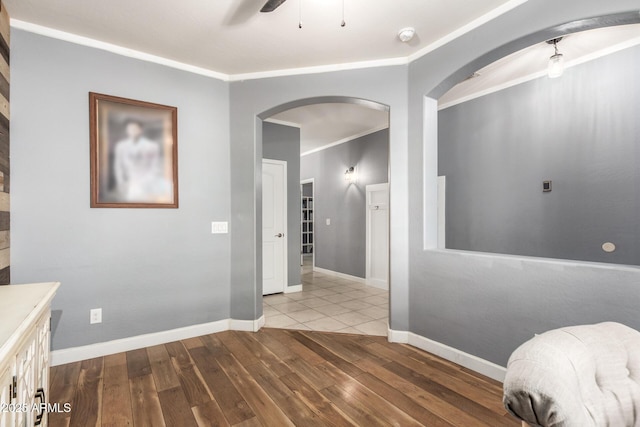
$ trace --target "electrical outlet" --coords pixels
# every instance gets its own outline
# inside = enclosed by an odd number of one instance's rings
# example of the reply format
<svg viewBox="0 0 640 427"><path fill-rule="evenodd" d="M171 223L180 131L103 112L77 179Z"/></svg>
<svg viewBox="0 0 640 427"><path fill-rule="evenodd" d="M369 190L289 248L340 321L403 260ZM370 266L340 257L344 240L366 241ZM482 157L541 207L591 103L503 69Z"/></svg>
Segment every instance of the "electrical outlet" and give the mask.
<svg viewBox="0 0 640 427"><path fill-rule="evenodd" d="M90 312L90 324L102 323L102 310L101 308L97 308L95 309L91 309Z"/></svg>

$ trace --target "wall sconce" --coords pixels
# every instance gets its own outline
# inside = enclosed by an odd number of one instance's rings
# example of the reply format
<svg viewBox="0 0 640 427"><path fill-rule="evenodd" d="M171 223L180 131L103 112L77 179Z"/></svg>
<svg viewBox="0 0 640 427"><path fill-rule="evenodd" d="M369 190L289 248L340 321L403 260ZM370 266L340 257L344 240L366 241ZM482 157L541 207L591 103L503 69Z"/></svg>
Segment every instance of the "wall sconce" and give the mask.
<svg viewBox="0 0 640 427"><path fill-rule="evenodd" d="M346 181L350 183L354 183L355 182L357 177L356 173L355 168L354 166L350 166L345 172L344 176Z"/></svg>
<svg viewBox="0 0 640 427"><path fill-rule="evenodd" d="M548 78L556 78L562 76L564 69L564 59L563 54L559 53L557 44L563 39L561 37L550 40L546 42L554 46L555 53L549 58L548 67Z"/></svg>

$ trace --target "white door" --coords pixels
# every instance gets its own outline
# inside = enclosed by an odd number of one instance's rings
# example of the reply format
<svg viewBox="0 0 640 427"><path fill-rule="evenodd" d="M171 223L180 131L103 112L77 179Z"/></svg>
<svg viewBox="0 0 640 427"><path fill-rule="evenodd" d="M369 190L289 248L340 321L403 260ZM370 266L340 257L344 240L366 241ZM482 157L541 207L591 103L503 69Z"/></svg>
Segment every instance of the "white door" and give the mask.
<svg viewBox="0 0 640 427"><path fill-rule="evenodd" d="M366 200L367 204L366 227L366 278L369 285L385 289L389 288L388 280L389 272L389 195L388 182L382 184L366 185Z"/></svg>
<svg viewBox="0 0 640 427"><path fill-rule="evenodd" d="M264 159L262 163L262 216L263 238L263 295L285 292L287 277L287 236L285 235L287 222L286 214L287 196L286 188L287 176L287 163L283 161Z"/></svg>

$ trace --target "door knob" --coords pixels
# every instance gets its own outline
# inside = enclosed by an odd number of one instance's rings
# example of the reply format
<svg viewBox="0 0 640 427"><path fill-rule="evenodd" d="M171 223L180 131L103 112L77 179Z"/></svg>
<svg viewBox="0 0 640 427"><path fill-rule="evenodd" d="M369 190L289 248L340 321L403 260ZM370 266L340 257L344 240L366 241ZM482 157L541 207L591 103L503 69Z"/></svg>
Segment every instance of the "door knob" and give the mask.
<svg viewBox="0 0 640 427"><path fill-rule="evenodd" d="M284 237L284 234L283 233L279 233L274 236L280 238Z"/></svg>

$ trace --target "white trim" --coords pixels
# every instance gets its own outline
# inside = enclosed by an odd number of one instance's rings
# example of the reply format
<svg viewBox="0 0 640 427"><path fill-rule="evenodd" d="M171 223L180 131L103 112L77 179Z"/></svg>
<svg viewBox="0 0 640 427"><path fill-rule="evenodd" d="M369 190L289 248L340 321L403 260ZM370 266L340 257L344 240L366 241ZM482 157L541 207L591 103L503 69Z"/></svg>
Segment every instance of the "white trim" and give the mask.
<svg viewBox="0 0 640 427"><path fill-rule="evenodd" d="M367 284L366 279L359 277L346 274L326 269L314 266L312 271L322 273L327 275L341 278L353 281L364 284Z"/></svg>
<svg viewBox="0 0 640 427"><path fill-rule="evenodd" d="M438 244L438 210L437 201L438 181L437 177L438 165L438 119L437 100L424 95L423 100L423 152L422 165L423 175L422 182L424 183L422 189L423 193L422 197L423 227L423 248L426 249L436 248Z"/></svg>
<svg viewBox="0 0 640 427"><path fill-rule="evenodd" d="M409 61L408 57L399 57L395 58L387 58L375 60L344 63L305 67L265 71L229 75L229 81L234 82L239 81L260 79L298 75L314 74L332 72L360 69L402 65L407 65Z"/></svg>
<svg viewBox="0 0 640 427"><path fill-rule="evenodd" d="M266 122L290 127L299 128L299 129L302 127L301 124L291 122L272 118L268 118L262 121Z"/></svg>
<svg viewBox="0 0 640 427"><path fill-rule="evenodd" d="M264 315L258 319L251 321L227 319L169 330L135 336L82 346L51 351L51 366L55 366L128 351L195 337L231 330L257 332L265 323Z"/></svg>
<svg viewBox="0 0 640 427"><path fill-rule="evenodd" d="M378 279L366 279L366 280L365 284L368 286L383 290L388 291L390 290L389 286L387 282L384 282Z"/></svg>
<svg viewBox="0 0 640 427"><path fill-rule="evenodd" d="M541 71L518 78L510 80L451 101L438 106L438 111L478 98L516 86L541 77L546 77L548 73L546 69ZM637 37L588 54L565 63L565 70L600 58L640 44L640 37Z"/></svg>
<svg viewBox="0 0 640 427"><path fill-rule="evenodd" d="M559 269L588 267L594 269L598 269L613 270L617 272L625 271L636 273L640 270L640 266L589 261L581 261L530 256L493 253L454 249L425 249L425 251L430 251L443 254L453 254L457 256L475 257L490 260L490 262L498 260L503 263L508 264L510 268L524 269L527 263L536 264L543 264L553 268Z"/></svg>
<svg viewBox="0 0 640 427"><path fill-rule="evenodd" d="M48 37L65 41L80 45L102 50L123 56L158 64L188 72L213 78L224 81L229 81L229 75L215 71L169 59L140 51L86 37L23 21L11 18L10 23L11 27Z"/></svg>
<svg viewBox="0 0 640 427"><path fill-rule="evenodd" d="M304 152L300 154L301 157L321 151L341 144L346 143L351 141L373 133L389 128L389 124L384 124L364 131L359 133L339 140L308 151Z"/></svg>
<svg viewBox="0 0 640 427"><path fill-rule="evenodd" d="M287 286L284 291L285 294L301 292L303 291L303 284L298 284L300 285Z"/></svg>
<svg viewBox="0 0 640 427"><path fill-rule="evenodd" d="M400 343L407 344L409 341L409 332L405 331L399 331L388 328L388 341L394 343Z"/></svg>
<svg viewBox="0 0 640 427"><path fill-rule="evenodd" d="M438 356L500 382L503 382L506 374L506 368L486 360L465 352L414 333L403 331L393 331L389 328L388 333L388 338L389 342L406 343L413 346Z"/></svg>
<svg viewBox="0 0 640 427"><path fill-rule="evenodd" d="M444 37L406 57L386 58L374 60L285 69L234 74L227 74L184 63L113 44L35 24L15 19L10 19L10 25L15 28L53 38L110 52L116 54L166 66L224 81L230 82L278 77L321 73L370 68L402 65L406 65L507 12L528 1L529 0L510 0L493 10L450 33Z"/></svg>
<svg viewBox="0 0 640 427"><path fill-rule="evenodd" d="M381 191L386 191L387 197L386 209L384 209L387 213L387 231L388 237L390 228L389 213L390 208L389 203L389 182L385 183L373 184L366 185L365 190L366 199L365 214L366 219L365 258L365 273L366 285L389 291L389 274L388 274L390 265L389 254L389 245L387 248L387 258L388 262L387 267L387 280L374 279L370 278L372 265L371 258L372 254L371 247L371 216L370 201L372 192ZM388 246L390 243L390 238L388 238Z"/></svg>
<svg viewBox="0 0 640 427"><path fill-rule="evenodd" d="M465 25L450 33L438 40L423 48L407 57L409 63L414 61L437 49L466 34L494 19L529 1L527 0L510 0L500 6L477 18Z"/></svg>
<svg viewBox="0 0 640 427"><path fill-rule="evenodd" d="M263 314L261 317L255 320L245 320L229 319L229 330L242 331L252 332L256 332L262 328L265 324L265 317Z"/></svg>
<svg viewBox="0 0 640 427"><path fill-rule="evenodd" d="M446 246L446 176L438 176L437 180L438 186L437 190L438 222L437 245L438 249L444 249Z"/></svg>
<svg viewBox="0 0 640 427"><path fill-rule="evenodd" d="M199 324L175 329L140 335L82 346L51 351L51 366L55 366L59 365L108 355L152 346L194 337L225 331L230 329L230 323L229 319L226 319L203 324Z"/></svg>

